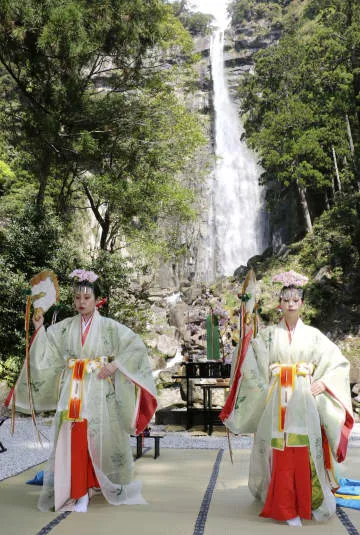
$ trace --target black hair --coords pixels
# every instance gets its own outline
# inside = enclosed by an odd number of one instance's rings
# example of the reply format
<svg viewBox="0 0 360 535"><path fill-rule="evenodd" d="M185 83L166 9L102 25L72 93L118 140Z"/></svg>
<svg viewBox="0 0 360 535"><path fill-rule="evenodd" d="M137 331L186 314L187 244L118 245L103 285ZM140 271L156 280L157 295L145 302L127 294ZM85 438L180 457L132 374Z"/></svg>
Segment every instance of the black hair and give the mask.
<svg viewBox="0 0 360 535"><path fill-rule="evenodd" d="M280 292L279 297L279 301L281 301L284 296L285 292L290 291L297 291L302 301L304 301L305 295L305 291L303 287L298 286L294 284L290 284L292 285L284 286L283 286Z"/></svg>
<svg viewBox="0 0 360 535"><path fill-rule="evenodd" d="M80 281L74 281L73 288L82 287L88 287L93 289L94 295L96 299L102 296L102 288L99 279L95 280L97 281L91 282L86 280Z"/></svg>

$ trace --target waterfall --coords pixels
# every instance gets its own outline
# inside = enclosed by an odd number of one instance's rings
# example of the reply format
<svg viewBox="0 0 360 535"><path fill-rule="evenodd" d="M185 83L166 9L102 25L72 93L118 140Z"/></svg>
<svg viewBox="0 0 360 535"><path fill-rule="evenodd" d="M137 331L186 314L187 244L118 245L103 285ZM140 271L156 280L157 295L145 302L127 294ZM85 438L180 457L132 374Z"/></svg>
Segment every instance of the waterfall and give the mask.
<svg viewBox="0 0 360 535"><path fill-rule="evenodd" d="M266 246L265 228L266 224L262 189L258 182L261 170L257 163L256 156L240 138L244 130L240 120L237 107L231 98L224 69L224 31L228 23L226 16L226 1L198 0L195 4L201 12L215 14L218 26L211 36L210 56L215 120L215 150L216 158L213 171L209 178L209 209L207 242L205 246L205 266L206 278L209 282L222 275L231 275L238 266L245 265L251 257L262 252Z"/></svg>

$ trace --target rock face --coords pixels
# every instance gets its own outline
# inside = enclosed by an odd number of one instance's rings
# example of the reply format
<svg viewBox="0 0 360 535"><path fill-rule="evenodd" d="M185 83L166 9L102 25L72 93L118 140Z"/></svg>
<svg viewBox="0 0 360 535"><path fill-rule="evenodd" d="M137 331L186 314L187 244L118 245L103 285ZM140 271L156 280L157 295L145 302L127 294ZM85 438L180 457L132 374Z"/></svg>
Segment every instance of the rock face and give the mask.
<svg viewBox="0 0 360 535"><path fill-rule="evenodd" d="M261 50L265 49L274 44L278 41L281 35L281 29L264 20L258 20L254 22L250 21L245 25L236 27L227 31L224 50L224 59L229 88L235 100L238 100L237 89L242 76L252 70L254 66L254 54Z"/></svg>
<svg viewBox="0 0 360 535"><path fill-rule="evenodd" d="M167 357L174 357L176 354L179 346L179 342L173 337L164 334L158 336L156 348L158 349L158 351Z"/></svg>
<svg viewBox="0 0 360 535"><path fill-rule="evenodd" d="M151 320L146 328L148 332L145 341L148 348L158 390L159 409L174 407L185 410L187 381L174 376L184 376L185 369L182 363L190 358L197 362L206 361L206 336L205 321L211 307L219 318L221 341L221 358L227 363L231 363L236 346L239 340L239 321L240 301L237 296L241 289L241 283L248 268L243 267L238 278L223 278L217 281L210 287L202 287L201 291L194 299L187 302L181 300L173 301L165 298L161 301L162 307L157 304L152 305ZM355 420L359 422L360 412L360 363L355 346L358 342L358 338L349 335L338 344L344 355L348 357L351 363L350 374L353 407ZM199 380L192 380L192 395L195 408L202 408L203 394L201 387L193 386ZM223 389L213 392L213 405L221 407L225 401ZM318 281L327 276L325 270L318 273ZM259 258L250 259L249 264L256 263ZM332 333L326 333L329 337Z"/></svg>
<svg viewBox="0 0 360 535"><path fill-rule="evenodd" d="M214 126L215 122L213 104L213 87L210 60L210 46L211 36L199 36L194 38L194 48L201 58L195 67L198 77L198 83L196 91L190 96L184 97L189 108L201 116L207 141L206 145L198 153L191 172L196 174L195 191L197 201L196 209L198 213L197 220L183 227L180 234L180 242L184 252L183 256L168 264L163 264L157 274L156 283L162 289L166 288L175 292L180 290L184 301L189 304L200 294L200 289L189 284L188 289L180 288L180 280L204 282L208 271L206 252L211 242L209 235L213 230L209 227L209 207L211 206L209 182L215 168L215 137ZM253 69L255 53L277 42L281 34L281 29L264 20L250 21L245 25L227 30L225 37L224 56L225 72L230 92L241 114L241 103L238 97L238 87L242 76ZM279 248L283 242L282 232L277 232L277 241ZM188 180L184 174L184 181Z"/></svg>
<svg viewBox="0 0 360 535"><path fill-rule="evenodd" d="M159 409L171 405L186 407L186 381L173 377L185 374L181 364L190 358L196 362L207 361L205 321L212 308L219 320L221 343L220 358L227 363L231 362L233 353L239 337L239 318L240 302L237 296L241 288L240 280L223 278L210 287L186 284L182 281L181 286L184 292L188 290L186 298L183 294L177 296L177 300L164 297L161 303L152 304L150 318L147 327L147 333L144 340L148 348L158 389ZM202 404L202 391L200 387L193 387L194 404ZM224 401L224 394L222 390L214 394L214 405L221 405Z"/></svg>

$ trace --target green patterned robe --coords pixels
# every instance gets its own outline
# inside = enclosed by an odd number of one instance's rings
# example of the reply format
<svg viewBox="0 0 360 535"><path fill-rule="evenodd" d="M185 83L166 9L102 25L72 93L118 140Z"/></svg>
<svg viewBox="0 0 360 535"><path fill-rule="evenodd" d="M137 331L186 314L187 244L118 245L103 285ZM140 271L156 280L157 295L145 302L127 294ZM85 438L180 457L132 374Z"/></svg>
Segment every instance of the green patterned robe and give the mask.
<svg viewBox="0 0 360 535"><path fill-rule="evenodd" d="M67 367L67 358L90 359L100 356L114 357L118 369L115 373L114 384L109 380L100 380L97 376L98 370L84 374L82 410L81 417L88 419L88 448L102 492L108 502L115 505L123 503L145 503L141 495L139 482L133 481L133 460L129 437L129 433L135 433L139 419L144 423L150 419L156 407L156 392L146 348L140 337L126 327L111 319L102 317L96 309L85 343L81 345L81 315L66 319L48 328L40 328L31 344L30 353L32 391L36 411L56 410L53 428L53 444L45 472L44 483L38 506L42 510L61 509L70 494L70 440L71 422L66 420L71 382L72 370ZM23 368L15 389L17 411L28 412L25 367Z"/></svg>
<svg viewBox="0 0 360 535"><path fill-rule="evenodd" d="M348 434L353 424L349 377L349 362L341 353L337 346L317 329L306 325L299 319L290 345L287 328L283 319L278 325L263 329L251 342L241 370L242 374L236 398L235 408L224 423L234 433L255 433L250 465L249 488L254 495L265 502L271 476L272 447L282 449L286 446L308 446L313 470L313 480L318 487L321 497L314 506L313 515L316 520L325 520L335 512L335 499L332 493L325 473L322 443L321 426L324 428L335 460L340 462L345 458ZM290 365L302 362L315 364L312 381L320 380L324 382L327 390L314 398L310 391L310 376L296 376L293 393L286 410L284 430L279 432L279 381L270 373L270 365L277 363Z"/></svg>

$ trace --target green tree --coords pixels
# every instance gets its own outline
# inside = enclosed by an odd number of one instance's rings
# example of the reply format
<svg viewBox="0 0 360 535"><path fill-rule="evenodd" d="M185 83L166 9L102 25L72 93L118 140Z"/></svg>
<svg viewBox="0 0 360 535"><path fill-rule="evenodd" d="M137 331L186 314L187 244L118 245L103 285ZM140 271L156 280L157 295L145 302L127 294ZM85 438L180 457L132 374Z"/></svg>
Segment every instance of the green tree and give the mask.
<svg viewBox="0 0 360 535"><path fill-rule="evenodd" d="M41 209L49 193L56 200L59 212L69 217L75 206L84 207L79 195L86 196L102 228L101 248L111 248L122 223L129 227L138 219L154 218L167 202L168 193L164 185L167 179L173 184L174 162L166 166L165 157L161 162L161 154L169 155L163 139L159 151L150 149L163 134L157 130L166 124L165 117L170 117L173 128L169 142L173 155L176 145L192 153L201 138L199 128L184 109L174 103L174 79L180 68L174 58L183 55L183 65L191 54L192 40L168 7L159 0L118 0L110 4L96 1L84 4L81 0L56 1L51 3L27 0L0 4L0 61L7 75L2 77L2 87L6 98L1 101L1 119L8 143L27 156L24 165L37 188L36 203ZM134 198L148 191L150 183L157 192L150 213L141 213L148 197ZM180 139L189 127L189 142L185 145ZM185 125L183 130L171 119L176 116ZM159 110L155 110L155 104L162 108L164 119L159 123ZM124 190L128 191L125 205L120 205ZM160 188L154 184L157 175L161 177ZM121 212L119 218L110 212L116 208ZM104 192L103 199L96 198L96 191ZM108 217L116 221L112 227ZM161 199L161 186L165 195Z"/></svg>
<svg viewBox="0 0 360 535"><path fill-rule="evenodd" d="M158 219L175 212L187 218L192 214L188 207L192 199L190 191L183 188L177 180L177 174L202 140L202 135L193 116L186 111L170 93L150 91L134 95L123 105L124 97L117 95L109 95L112 104L99 100L95 116L104 118L104 126L99 134L87 135L81 142L89 144L88 160L95 158L90 168L95 170L93 174L78 172L81 185L85 191L101 229L100 249L114 250L118 246L116 240L121 230L130 239L148 232L157 224ZM106 127L110 119L106 116L111 113L113 128L110 132Z"/></svg>
<svg viewBox="0 0 360 535"><path fill-rule="evenodd" d="M200 34L205 35L211 32L211 25L214 19L212 15L199 12L193 10L191 4L188 0L174 1L169 0L165 3L169 3L173 11L174 15L178 18L185 28L189 31L191 35L195 36Z"/></svg>
<svg viewBox="0 0 360 535"><path fill-rule="evenodd" d="M303 5L303 13L298 23L288 22L278 46L272 47L256 55L255 75L249 75L240 91L246 116L245 127L249 142L258 150L264 170L262 181L268 185L268 195L274 209L287 190L298 192L299 204L302 208L303 220L302 227L309 231L312 227L312 220L335 201L334 195L338 189L350 193L357 189L356 168L356 155L358 151L357 128L353 128L354 138L354 150L350 145L346 117L351 125L357 124L356 114L357 96L354 89L353 51L346 38L349 27L345 5L336 15L327 9L331 3L335 9L336 2L328 2L325 10L320 5L316 11L305 8L312 2Z"/></svg>
<svg viewBox="0 0 360 535"><path fill-rule="evenodd" d="M73 266L75 257L80 256L81 252L78 247L72 247L69 240L64 240L62 236L62 226L58 218L47 209L40 209L32 203L28 203L11 221L6 222L0 233L0 299L2 304L0 312L0 361L6 361L9 357L22 361L25 354L25 341L24 318L27 295L30 290L30 278L43 269L51 269L60 274L67 274ZM0 376L7 374L6 368L2 371L0 365ZM61 283L66 282L61 277Z"/></svg>

